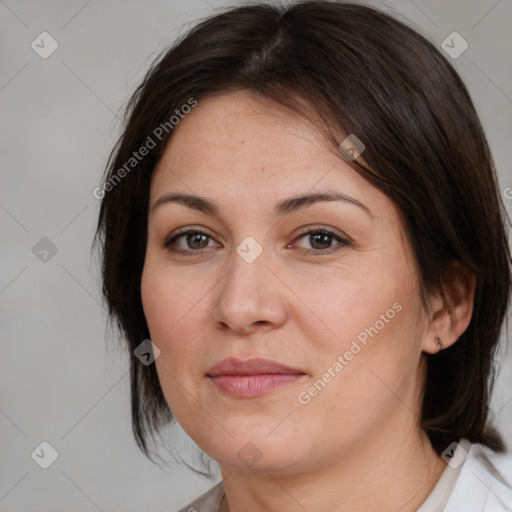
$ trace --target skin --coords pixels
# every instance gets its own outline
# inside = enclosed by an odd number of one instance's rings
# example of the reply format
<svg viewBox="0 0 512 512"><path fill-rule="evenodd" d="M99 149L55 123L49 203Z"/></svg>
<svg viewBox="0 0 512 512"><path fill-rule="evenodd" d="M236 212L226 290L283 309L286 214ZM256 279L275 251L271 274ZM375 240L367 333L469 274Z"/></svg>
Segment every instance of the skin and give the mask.
<svg viewBox="0 0 512 512"><path fill-rule="evenodd" d="M312 123L288 109L244 91L203 99L177 126L152 177L146 258L141 282L143 306L153 343L162 351L155 362L163 393L176 419L199 447L220 463L226 494L223 510L241 511L415 511L432 491L447 463L436 454L419 424L421 399L426 369L425 352L438 352L434 337L440 336L445 348L454 343L470 322L475 278L461 270L447 278L445 291L452 307L448 310L440 296L430 296L430 313L422 308L414 256L400 225L396 206L380 191L357 174L337 150L329 147ZM300 380L255 398L234 398L221 393L205 374L212 365L229 356L244 359L259 356L273 359L307 373ZM354 357L306 404L298 402L298 394L308 390L350 347L359 334L377 322L396 302L402 307ZM362 202L371 212L346 201L319 202L277 218L271 216L275 203L288 197L323 191L338 191ZM220 204L219 215L208 214L177 203L166 203L152 211L155 200L170 192L200 195ZM189 252L177 255L163 244L179 228L197 228L209 237L187 243L186 235L175 241L174 247ZM249 264L235 250L250 235L264 251ZM335 236L322 240L303 233L329 227L350 243L342 245ZM243 463L236 454L249 442L259 458L253 466Z"/></svg>

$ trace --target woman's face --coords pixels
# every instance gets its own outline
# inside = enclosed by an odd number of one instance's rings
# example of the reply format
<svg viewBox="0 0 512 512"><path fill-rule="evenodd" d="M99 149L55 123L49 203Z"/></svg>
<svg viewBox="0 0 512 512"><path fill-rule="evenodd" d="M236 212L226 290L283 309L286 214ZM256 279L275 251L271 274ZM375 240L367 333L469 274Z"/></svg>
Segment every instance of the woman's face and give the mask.
<svg viewBox="0 0 512 512"><path fill-rule="evenodd" d="M370 441L388 443L416 430L425 368L421 354L428 324L420 304L418 279L410 246L402 234L396 208L385 195L357 174L340 155L330 149L313 125L289 110L241 91L203 100L179 123L152 178L146 256L141 285L144 310L152 340L161 352L155 362L163 393L179 424L205 452L221 463L249 471L268 470L284 474L341 461ZM252 368L260 376L234 376L231 368L224 377L210 377L212 367L227 357L245 361L257 358L270 359L293 369L291 374L260 375L276 369ZM170 194L197 196L218 206L215 215L198 201L156 201ZM179 236L167 248L164 244L180 230L198 231L203 234ZM319 200L317 194L337 194L345 199Z"/></svg>

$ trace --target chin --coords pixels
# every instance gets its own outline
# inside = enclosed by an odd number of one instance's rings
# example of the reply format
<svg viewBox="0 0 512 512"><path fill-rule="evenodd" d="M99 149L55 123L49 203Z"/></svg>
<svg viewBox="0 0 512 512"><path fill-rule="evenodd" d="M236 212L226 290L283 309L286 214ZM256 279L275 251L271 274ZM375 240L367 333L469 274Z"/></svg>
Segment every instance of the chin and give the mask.
<svg viewBox="0 0 512 512"><path fill-rule="evenodd" d="M231 435L213 436L210 431L205 437L201 447L208 454L222 465L226 465L232 470L247 472L269 471L276 474L296 471L307 459L308 444L311 440L304 442L297 440L292 430L282 429L278 435L277 430L272 432L282 419L267 423L273 427L268 427L266 422L258 429L251 428L250 424L242 422L236 427L232 426L226 429ZM211 444L214 439L216 444Z"/></svg>

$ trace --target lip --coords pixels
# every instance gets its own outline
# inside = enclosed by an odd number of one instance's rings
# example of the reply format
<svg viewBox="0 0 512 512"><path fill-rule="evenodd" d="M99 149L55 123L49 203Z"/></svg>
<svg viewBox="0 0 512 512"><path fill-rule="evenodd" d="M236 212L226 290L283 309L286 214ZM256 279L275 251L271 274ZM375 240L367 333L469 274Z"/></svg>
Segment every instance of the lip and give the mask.
<svg viewBox="0 0 512 512"><path fill-rule="evenodd" d="M206 375L219 390L229 395L237 397L253 397L265 394L277 388L284 386L304 377L306 373L299 369L291 367L273 360L261 358L257 358L246 360L240 360L233 358L227 358L218 363L208 370Z"/></svg>
<svg viewBox="0 0 512 512"><path fill-rule="evenodd" d="M270 359L262 358L255 358L244 360L233 358L227 358L212 366L207 372L207 376L214 377L222 375L246 375L279 374L306 374L301 369L294 368Z"/></svg>

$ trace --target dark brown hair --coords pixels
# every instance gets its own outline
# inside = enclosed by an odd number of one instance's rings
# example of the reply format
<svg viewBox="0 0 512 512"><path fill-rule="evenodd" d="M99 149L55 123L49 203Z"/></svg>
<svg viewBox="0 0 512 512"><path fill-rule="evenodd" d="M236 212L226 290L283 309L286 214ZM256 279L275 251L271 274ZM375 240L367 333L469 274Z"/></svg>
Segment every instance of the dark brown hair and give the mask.
<svg viewBox="0 0 512 512"><path fill-rule="evenodd" d="M110 156L103 180L104 188L95 239L101 243L103 291L109 314L124 335L131 356L131 388L133 431L139 447L148 456L147 435L156 432L174 418L163 396L154 364L145 367L132 353L150 335L142 308L140 284L146 246L150 178L172 132L168 119L192 98L199 102L207 96L238 90L248 90L300 112L319 125L335 149L345 135L354 134L366 145L363 157L349 163L365 178L381 190L397 207L415 255L424 306L426 294L440 289L441 278L453 261L459 261L474 273L477 281L471 323L455 344L435 355L424 355L429 361L420 422L438 455L452 442L464 438L503 452L503 438L489 425L489 402L495 378L494 359L509 300L511 280L510 257L505 228L507 216L498 191L496 175L489 148L476 112L464 83L442 54L420 34L389 15L361 4L321 1L303 1L288 6L257 4L228 9L200 22L157 59L130 100L125 115L125 129ZM157 145L119 180L119 170L146 144L149 136ZM162 137L154 137L154 129L168 123Z"/></svg>

